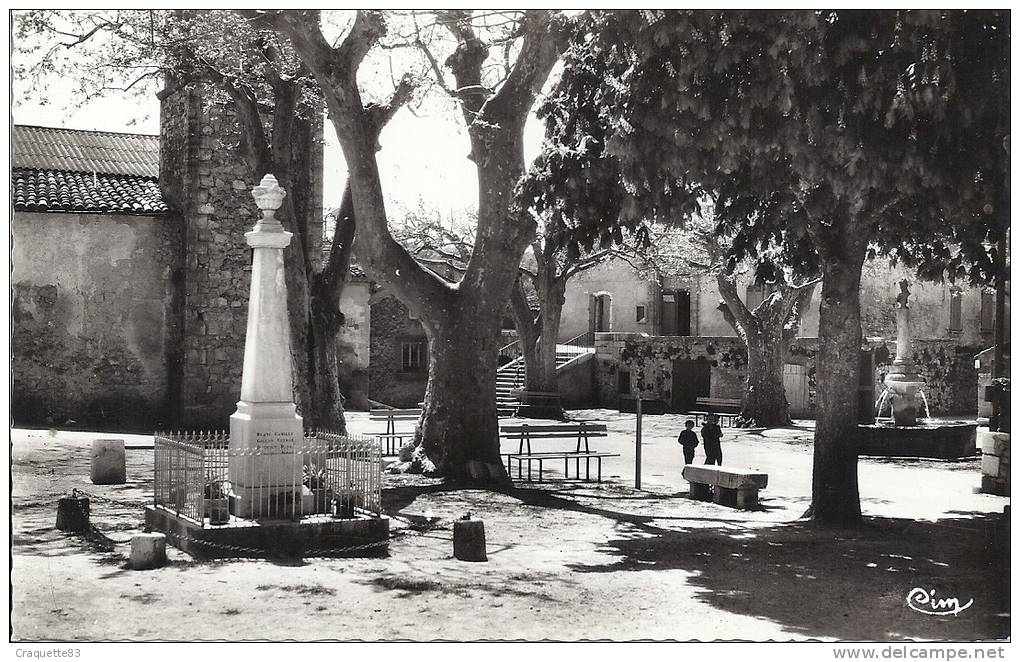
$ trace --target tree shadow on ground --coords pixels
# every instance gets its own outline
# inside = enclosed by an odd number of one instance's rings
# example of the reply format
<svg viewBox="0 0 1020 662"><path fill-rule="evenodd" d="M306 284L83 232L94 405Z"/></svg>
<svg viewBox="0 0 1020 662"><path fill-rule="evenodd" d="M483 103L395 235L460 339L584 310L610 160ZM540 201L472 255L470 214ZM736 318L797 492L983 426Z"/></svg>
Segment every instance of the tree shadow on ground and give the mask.
<svg viewBox="0 0 1020 662"><path fill-rule="evenodd" d="M770 620L782 625L791 635L856 640L961 640L996 639L1009 637L1009 536L1001 514L958 512L934 522L892 518L867 518L861 528L850 530L831 529L803 521L755 526L745 518L713 517L721 526L664 528L655 524L673 518L618 512L584 504L544 490L515 490L515 495L528 505L594 514L630 525L627 537L610 540L599 550L619 558L607 564L569 564L570 570L581 573L686 570L689 584L701 589L696 598L723 611ZM936 598L957 598L962 605L973 599L973 605L957 615L933 616L909 609L906 598L913 588L936 592Z"/></svg>

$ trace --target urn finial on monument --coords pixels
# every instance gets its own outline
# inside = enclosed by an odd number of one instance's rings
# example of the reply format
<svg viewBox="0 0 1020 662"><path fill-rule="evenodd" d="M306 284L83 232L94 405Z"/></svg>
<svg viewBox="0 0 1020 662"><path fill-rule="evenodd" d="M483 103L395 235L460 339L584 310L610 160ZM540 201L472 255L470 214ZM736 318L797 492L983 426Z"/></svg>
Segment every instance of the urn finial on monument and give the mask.
<svg viewBox="0 0 1020 662"><path fill-rule="evenodd" d="M267 173L262 179L259 185L255 186L252 191L252 195L263 216L255 226L255 231L276 232L283 232L283 227L275 217L275 213L281 206L287 192L281 187L273 174Z"/></svg>

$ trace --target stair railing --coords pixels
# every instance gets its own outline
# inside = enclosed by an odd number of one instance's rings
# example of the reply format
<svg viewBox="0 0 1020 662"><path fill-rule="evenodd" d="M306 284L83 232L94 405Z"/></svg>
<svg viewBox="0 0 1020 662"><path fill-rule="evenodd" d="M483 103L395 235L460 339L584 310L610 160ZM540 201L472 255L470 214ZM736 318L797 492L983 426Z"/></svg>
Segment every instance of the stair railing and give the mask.
<svg viewBox="0 0 1020 662"><path fill-rule="evenodd" d="M595 332L589 331L564 342L559 344L581 349L594 349Z"/></svg>
<svg viewBox="0 0 1020 662"><path fill-rule="evenodd" d="M500 365L504 365L522 356L522 351L519 339L502 347L498 351L498 355L501 357L506 357L507 361L502 361Z"/></svg>

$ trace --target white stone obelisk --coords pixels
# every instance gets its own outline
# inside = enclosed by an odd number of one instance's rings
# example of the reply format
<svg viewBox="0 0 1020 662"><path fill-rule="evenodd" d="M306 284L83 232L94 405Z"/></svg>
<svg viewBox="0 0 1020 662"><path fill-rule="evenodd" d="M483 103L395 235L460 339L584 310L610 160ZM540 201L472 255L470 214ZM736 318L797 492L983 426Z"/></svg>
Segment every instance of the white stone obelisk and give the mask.
<svg viewBox="0 0 1020 662"><path fill-rule="evenodd" d="M263 215L252 231L245 234L247 243L253 250L253 259L240 399L236 412L230 417L230 450L229 471L232 493L232 510L236 516L275 519L296 517L301 491L301 462L295 451L303 435L302 420L293 401L292 373L283 250L289 245L292 234L285 231L275 216L286 194L273 175L267 174L251 193Z"/></svg>

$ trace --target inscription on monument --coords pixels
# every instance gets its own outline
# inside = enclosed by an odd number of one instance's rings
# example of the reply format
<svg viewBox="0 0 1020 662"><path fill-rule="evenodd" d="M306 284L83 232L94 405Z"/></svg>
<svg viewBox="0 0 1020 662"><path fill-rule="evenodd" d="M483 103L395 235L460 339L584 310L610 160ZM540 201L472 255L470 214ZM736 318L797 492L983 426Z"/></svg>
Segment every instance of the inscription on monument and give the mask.
<svg viewBox="0 0 1020 662"><path fill-rule="evenodd" d="M258 450L265 453L275 453L292 452L294 451L297 435L293 430L282 431L278 430L261 431L257 430L255 433L255 445Z"/></svg>

